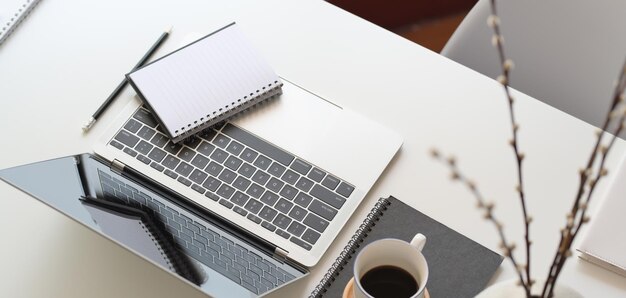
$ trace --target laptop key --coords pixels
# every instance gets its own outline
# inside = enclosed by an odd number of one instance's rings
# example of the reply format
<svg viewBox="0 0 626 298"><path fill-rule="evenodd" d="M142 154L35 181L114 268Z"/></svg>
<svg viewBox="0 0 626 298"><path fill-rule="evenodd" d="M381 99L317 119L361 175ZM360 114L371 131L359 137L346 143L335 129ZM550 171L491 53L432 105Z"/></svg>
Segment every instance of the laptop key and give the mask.
<svg viewBox="0 0 626 298"><path fill-rule="evenodd" d="M165 147L163 149L168 152L174 155L175 155L179 152L182 147L182 145L178 144L174 144L173 142L169 141Z"/></svg>
<svg viewBox="0 0 626 298"><path fill-rule="evenodd" d="M236 171L242 163L242 160L232 155L228 157L229 158L225 161L224 165L234 171Z"/></svg>
<svg viewBox="0 0 626 298"><path fill-rule="evenodd" d="M284 231L285 230L278 229L274 232L277 234L282 237L286 239L289 239L290 235L290 234Z"/></svg>
<svg viewBox="0 0 626 298"><path fill-rule="evenodd" d="M182 177L180 177L176 180L184 185L189 187L192 183L192 182L187 179L185 179L185 178L181 176Z"/></svg>
<svg viewBox="0 0 626 298"><path fill-rule="evenodd" d="M310 213L309 213L304 220L303 223L308 226L321 233L323 233L327 227L329 223L329 222L321 218L314 214Z"/></svg>
<svg viewBox="0 0 626 298"><path fill-rule="evenodd" d="M184 162L181 162L175 170L177 173L185 177L189 175L193 169L194 168L190 165Z"/></svg>
<svg viewBox="0 0 626 298"><path fill-rule="evenodd" d="M252 163L258 155L258 153L257 153L252 150L248 148L246 148L240 156L242 159L250 163Z"/></svg>
<svg viewBox="0 0 626 298"><path fill-rule="evenodd" d="M310 229L306 229L308 230L303 234L301 238L305 241L313 245L314 244L316 243L320 236L320 234Z"/></svg>
<svg viewBox="0 0 626 298"><path fill-rule="evenodd" d="M249 196L239 191L237 191L231 198L230 200L234 203L240 206L244 206L247 201L248 201L249 197Z"/></svg>
<svg viewBox="0 0 626 298"><path fill-rule="evenodd" d="M257 224L261 223L262 219L252 214L250 214L246 217L250 220Z"/></svg>
<svg viewBox="0 0 626 298"><path fill-rule="evenodd" d="M336 208L336 209L340 209L343 205L345 203L346 199L334 193L326 188L319 185L315 185L310 192L310 194L328 204Z"/></svg>
<svg viewBox="0 0 626 298"><path fill-rule="evenodd" d="M290 233L298 237L305 231L306 227L300 223L293 221L287 230Z"/></svg>
<svg viewBox="0 0 626 298"><path fill-rule="evenodd" d="M285 183L275 178L271 178L271 180L267 183L266 187L271 190L277 193L278 193L283 186L284 184Z"/></svg>
<svg viewBox="0 0 626 298"><path fill-rule="evenodd" d="M149 141L153 137L156 132L152 129L146 126L145 126L141 128L137 134L140 137L144 139Z"/></svg>
<svg viewBox="0 0 626 298"><path fill-rule="evenodd" d="M222 205L230 209L231 208L234 206L233 203L230 202L225 200L226 199L222 199L218 202Z"/></svg>
<svg viewBox="0 0 626 298"><path fill-rule="evenodd" d="M197 154L190 163L200 169L204 169L207 165L209 163L209 159L200 154Z"/></svg>
<svg viewBox="0 0 626 298"><path fill-rule="evenodd" d="M305 217L308 212L299 206L295 205L289 214L290 217L296 220L300 221Z"/></svg>
<svg viewBox="0 0 626 298"><path fill-rule="evenodd" d="M222 184L219 188L217 192L218 195L226 199L228 199L232 196L235 191L236 190L226 184Z"/></svg>
<svg viewBox="0 0 626 298"><path fill-rule="evenodd" d="M300 175L295 172L291 170L288 170L282 175L281 180L282 180L292 185L294 185L298 180L300 176Z"/></svg>
<svg viewBox="0 0 626 298"><path fill-rule="evenodd" d="M322 185L323 185L330 189L330 190L334 190L337 186L339 183L339 179L336 178L331 175L327 175L325 179L322 181Z"/></svg>
<svg viewBox="0 0 626 298"><path fill-rule="evenodd" d="M192 181L198 184L202 184L208 176L209 175L197 169L195 169L189 177Z"/></svg>
<svg viewBox="0 0 626 298"><path fill-rule="evenodd" d="M309 203L312 201L312 197L302 192L301 192L297 194L294 200L295 203L304 208L308 207Z"/></svg>
<svg viewBox="0 0 626 298"><path fill-rule="evenodd" d="M241 153L243 149L243 145L235 141L232 141L228 146L226 149L226 151L227 151L236 156L237 156Z"/></svg>
<svg viewBox="0 0 626 298"><path fill-rule="evenodd" d="M161 148L168 143L169 139L169 138L164 135L160 133L156 133L152 138L150 141L152 144L159 148Z"/></svg>
<svg viewBox="0 0 626 298"><path fill-rule="evenodd" d="M259 214L259 216L267 221L272 221L274 218L278 213L277 211L267 206L265 206Z"/></svg>
<svg viewBox="0 0 626 298"><path fill-rule="evenodd" d="M148 155L149 158L157 162L161 162L163 159L167 154L166 152L158 148L154 148Z"/></svg>
<svg viewBox="0 0 626 298"><path fill-rule="evenodd" d="M123 130L121 130L115 137L114 139L120 142L129 147L133 148L139 142L139 138L136 136L131 134L127 131Z"/></svg>
<svg viewBox="0 0 626 298"><path fill-rule="evenodd" d="M312 246L309 244L303 241L298 238L294 237L291 237L290 240L292 242L308 251L312 249Z"/></svg>
<svg viewBox="0 0 626 298"><path fill-rule="evenodd" d="M181 161L177 158L171 155L168 155L162 162L161 164L170 169L175 169L176 167L180 162Z"/></svg>
<svg viewBox="0 0 626 298"><path fill-rule="evenodd" d="M143 140L141 140L137 146L136 144L135 150L144 155L148 155L151 149L152 151L153 146L147 142Z"/></svg>
<svg viewBox="0 0 626 298"><path fill-rule="evenodd" d="M215 146L207 142L203 141L197 149L198 152L206 156L210 156L211 152L215 149Z"/></svg>
<svg viewBox="0 0 626 298"><path fill-rule="evenodd" d="M252 181L248 180L242 176L238 176L233 183L233 186L238 189L242 191L245 191L251 183L251 182Z"/></svg>
<svg viewBox="0 0 626 298"><path fill-rule="evenodd" d="M237 174L228 169L224 169L220 175L219 174L219 179L227 183L232 183L237 175Z"/></svg>
<svg viewBox="0 0 626 298"><path fill-rule="evenodd" d="M275 162L269 167L268 172L272 175L277 177L281 177L281 175L285 172L286 168L280 164L276 162Z"/></svg>
<svg viewBox="0 0 626 298"><path fill-rule="evenodd" d="M206 181L201 185L204 187L210 190L211 191L216 191L217 189L221 184L221 182L215 178L210 176L206 178Z"/></svg>
<svg viewBox="0 0 626 298"><path fill-rule="evenodd" d="M271 160L268 158L262 155L260 155L254 162L253 164L259 168L263 170L267 170L271 163Z"/></svg>
<svg viewBox="0 0 626 298"><path fill-rule="evenodd" d="M150 165L151 167L160 172L162 172L165 168L159 164L155 163L157 162L152 162Z"/></svg>
<svg viewBox="0 0 626 298"><path fill-rule="evenodd" d="M290 202L282 198L281 198L275 206L276 209L281 212L287 214L291 209L293 205L294 204Z"/></svg>
<svg viewBox="0 0 626 298"><path fill-rule="evenodd" d="M196 153L191 149L187 147L183 147L183 148L179 153L177 156L183 160L190 162L195 155Z"/></svg>
<svg viewBox="0 0 626 298"><path fill-rule="evenodd" d="M306 175L308 172L312 167L311 165L300 159L296 159L292 164L290 167L292 169L302 175Z"/></svg>
<svg viewBox="0 0 626 298"><path fill-rule="evenodd" d="M138 153L135 151L129 148L124 148L123 152L124 152L129 155L133 157L136 157Z"/></svg>
<svg viewBox="0 0 626 298"><path fill-rule="evenodd" d="M265 191L265 193L261 196L260 200L264 203L270 206L274 206L277 201L278 201L279 197L279 196L275 194L270 191Z"/></svg>
<svg viewBox="0 0 626 298"><path fill-rule="evenodd" d="M205 193L205 196L210 199L217 202L219 200L219 196L218 196L210 191Z"/></svg>
<svg viewBox="0 0 626 298"><path fill-rule="evenodd" d="M347 198L348 197L350 196L354 189L354 187L344 182L341 182L341 183L336 190L338 193Z"/></svg>
<svg viewBox="0 0 626 298"><path fill-rule="evenodd" d="M316 214L329 221L330 221L336 216L337 212L337 210L325 204L318 200L314 200L309 207L308 210Z"/></svg>
<svg viewBox="0 0 626 298"><path fill-rule="evenodd" d="M269 179L270 177L270 175L264 172L259 170L260 171L256 171L252 178L253 181L256 182L261 185L265 185Z"/></svg>
<svg viewBox="0 0 626 298"><path fill-rule="evenodd" d="M275 219L274 218L273 224L283 229L285 229L288 227L292 220L288 217L283 214L278 214Z"/></svg>
<svg viewBox="0 0 626 298"><path fill-rule="evenodd" d="M153 128L155 128L156 127L158 123L157 122L153 117L147 110L141 108L137 110L137 112L132 117Z"/></svg>
<svg viewBox="0 0 626 298"><path fill-rule="evenodd" d="M234 206L233 210L237 213L240 214L240 215L245 217L248 213L247 211L238 206Z"/></svg>
<svg viewBox="0 0 626 298"><path fill-rule="evenodd" d="M245 206L245 209L254 214L258 213L261 209L263 206L263 204L256 200L252 199L251 198Z"/></svg>
<svg viewBox="0 0 626 298"><path fill-rule="evenodd" d="M125 129L133 133L135 133L141 128L142 124L138 122L133 119L129 119L127 123L125 124L124 129Z"/></svg>
<svg viewBox="0 0 626 298"><path fill-rule="evenodd" d="M226 147L230 141L230 138L222 134L218 134L212 142L214 144L219 147L223 149L226 148Z"/></svg>
<svg viewBox="0 0 626 298"><path fill-rule="evenodd" d="M239 168L238 173L246 177L246 178L250 178L252 176L256 169L251 165L249 163L245 163Z"/></svg>
<svg viewBox="0 0 626 298"><path fill-rule="evenodd" d="M264 192L264 188L259 185L255 183L254 183L247 189L246 194L258 199L263 193Z"/></svg>
<svg viewBox="0 0 626 298"><path fill-rule="evenodd" d="M223 168L224 167L220 165L215 162L211 161L208 166L207 165L206 171L213 176L217 177L219 175Z"/></svg>
<svg viewBox="0 0 626 298"><path fill-rule="evenodd" d="M165 168L164 174L172 178L172 179L176 179L178 176L178 175L170 170L166 169Z"/></svg>
<svg viewBox="0 0 626 298"><path fill-rule="evenodd" d="M228 157L228 153L220 149L215 149L215 151L210 156L212 160L214 160L219 163L223 163L226 159Z"/></svg>
<svg viewBox="0 0 626 298"><path fill-rule="evenodd" d="M316 182L321 182L324 177L325 177L326 173L322 170L317 168L313 168L313 170L309 173L307 177L311 179Z"/></svg>
<svg viewBox="0 0 626 298"><path fill-rule="evenodd" d="M308 192L313 187L314 183L314 182L305 177L301 177L298 181L295 186L299 189L305 192Z"/></svg>
<svg viewBox="0 0 626 298"><path fill-rule="evenodd" d="M230 136L257 151L264 154L286 166L290 164L294 158L292 155L277 147L235 126L230 123L226 123L221 132Z"/></svg>
<svg viewBox="0 0 626 298"><path fill-rule="evenodd" d="M142 155L138 155L136 158L140 161L147 165L149 165L151 162L152 161L148 158Z"/></svg>
<svg viewBox="0 0 626 298"><path fill-rule="evenodd" d="M298 190L289 185L285 185L282 190L281 189L280 195L290 200L291 200L295 197L298 192Z"/></svg>
<svg viewBox="0 0 626 298"><path fill-rule="evenodd" d="M114 147L120 150L123 150L124 146L118 142L114 140L111 140L111 142L109 144Z"/></svg>
<svg viewBox="0 0 626 298"><path fill-rule="evenodd" d="M272 231L276 230L276 227L275 226L266 221L265 221L261 223L261 226L267 229L268 230L274 232Z"/></svg>

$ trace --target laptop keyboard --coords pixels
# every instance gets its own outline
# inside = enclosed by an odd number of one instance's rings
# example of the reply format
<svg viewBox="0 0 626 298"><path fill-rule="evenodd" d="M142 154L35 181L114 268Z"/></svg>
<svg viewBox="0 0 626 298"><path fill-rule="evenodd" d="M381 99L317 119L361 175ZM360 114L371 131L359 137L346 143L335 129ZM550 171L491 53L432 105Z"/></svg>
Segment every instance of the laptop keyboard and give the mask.
<svg viewBox="0 0 626 298"><path fill-rule="evenodd" d="M320 237L355 188L345 181L229 123L218 125L205 131L179 144L172 143L147 109L139 108L110 142L111 146L120 150L211 200L215 201L243 217L307 250L311 250Z"/></svg>
<svg viewBox="0 0 626 298"><path fill-rule="evenodd" d="M259 295L295 278L293 275L278 267L276 263L270 259L264 258L249 250L227 235L222 235L191 218L183 212L179 212L179 208L166 202L155 200L148 195L99 170L98 171L101 185L105 198L120 200L124 203L151 212L163 224L175 241L184 252L200 262L253 292Z"/></svg>

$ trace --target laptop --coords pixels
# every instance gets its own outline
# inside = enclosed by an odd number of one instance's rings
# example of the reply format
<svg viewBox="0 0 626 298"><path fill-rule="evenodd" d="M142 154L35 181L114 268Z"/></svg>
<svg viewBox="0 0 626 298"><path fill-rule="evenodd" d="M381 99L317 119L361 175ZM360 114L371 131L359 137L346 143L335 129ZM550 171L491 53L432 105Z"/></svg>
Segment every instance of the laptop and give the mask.
<svg viewBox="0 0 626 298"><path fill-rule="evenodd" d="M231 120L206 130L182 143L174 144L165 135L151 114L138 99L133 98L94 147L95 154L85 154L36 163L0 171L0 178L21 189L54 208L196 286L212 297L259 297L307 275L308 270L317 263L401 146L402 140L398 134L373 121L319 96L283 78L283 94ZM114 215L129 216L115 212L97 213L113 222L106 224L96 220L85 204L85 197L108 201L146 212L151 215L180 254L187 259L194 274L182 274L144 251L128 243L131 238L104 226L120 226Z"/></svg>

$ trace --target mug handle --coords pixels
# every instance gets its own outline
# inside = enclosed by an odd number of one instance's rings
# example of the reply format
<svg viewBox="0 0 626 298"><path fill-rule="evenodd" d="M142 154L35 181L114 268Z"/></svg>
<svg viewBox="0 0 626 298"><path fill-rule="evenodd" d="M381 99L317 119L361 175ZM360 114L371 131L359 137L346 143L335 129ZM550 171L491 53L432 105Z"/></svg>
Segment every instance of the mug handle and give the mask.
<svg viewBox="0 0 626 298"><path fill-rule="evenodd" d="M419 233L415 235L411 241L410 244L415 247L421 252L426 243L426 238L423 234Z"/></svg>

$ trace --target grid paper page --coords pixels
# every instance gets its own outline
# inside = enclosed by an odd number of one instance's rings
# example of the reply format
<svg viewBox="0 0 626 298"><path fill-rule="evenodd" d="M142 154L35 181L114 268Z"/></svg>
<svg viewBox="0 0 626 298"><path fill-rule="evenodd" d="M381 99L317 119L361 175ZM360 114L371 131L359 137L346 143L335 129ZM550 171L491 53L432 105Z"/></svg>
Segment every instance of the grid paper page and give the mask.
<svg viewBox="0 0 626 298"><path fill-rule="evenodd" d="M280 81L276 74L246 39L242 31L234 23L213 33L130 74L134 87L148 103L164 124L170 135L174 137L194 128L229 110L233 107L255 99L276 86Z"/></svg>

